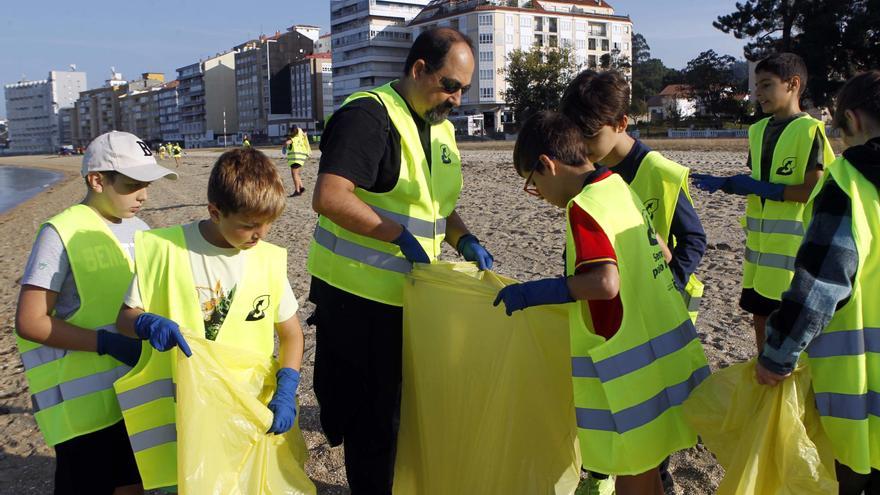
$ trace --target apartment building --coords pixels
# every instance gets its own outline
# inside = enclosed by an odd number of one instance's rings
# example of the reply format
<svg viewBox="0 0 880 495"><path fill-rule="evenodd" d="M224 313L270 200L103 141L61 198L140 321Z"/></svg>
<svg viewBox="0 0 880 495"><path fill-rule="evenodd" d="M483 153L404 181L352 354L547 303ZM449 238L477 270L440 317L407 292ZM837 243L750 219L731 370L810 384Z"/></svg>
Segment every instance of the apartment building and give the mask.
<svg viewBox="0 0 880 495"><path fill-rule="evenodd" d="M184 141L179 129L178 89L179 81L175 80L164 84L158 91L159 125L162 143L171 142L183 143Z"/></svg>
<svg viewBox="0 0 880 495"><path fill-rule="evenodd" d="M405 59L414 38L411 30L407 27L407 23L414 18L429 4L429 0L330 0L334 105L338 108L349 95L357 91L366 90L398 78L402 72Z"/></svg>
<svg viewBox="0 0 880 495"><path fill-rule="evenodd" d="M161 140L159 105L159 92L164 85L164 73L143 73L141 79L129 82L126 86L126 91L119 96L120 124L119 130L132 133L147 143L155 144Z"/></svg>
<svg viewBox="0 0 880 495"><path fill-rule="evenodd" d="M226 134L237 133L236 102L236 81L235 77L236 57L235 51L227 51L210 58L177 69L178 77L177 95L179 120L179 133L187 148L213 146L222 141L221 137L224 133L224 113L226 117Z"/></svg>
<svg viewBox="0 0 880 495"><path fill-rule="evenodd" d="M421 13L410 22L414 37L427 28L442 26L452 27L467 35L474 42L476 63L470 90L462 96L462 106L449 118L461 133L480 133L480 128L472 123L481 121L482 133L502 132L504 124L513 122L513 112L505 105L503 93L507 88L503 71L510 53L517 49L528 50L536 45L548 50L563 47L572 48L578 66L582 68L600 68L603 59L623 58L631 59L632 45L632 23L629 17L615 14L612 6L603 0L433 0Z"/></svg>
<svg viewBox="0 0 880 495"><path fill-rule="evenodd" d="M59 110L73 106L80 91L86 90L86 73L73 71L50 71L47 79L36 81L22 81L4 86L8 124L9 151L15 153L39 153L54 152L61 144L61 132L59 118Z"/></svg>
<svg viewBox="0 0 880 495"><path fill-rule="evenodd" d="M306 56L303 60L291 64L290 68L292 109L290 122L294 123L301 128L305 129L310 133L323 128L324 119L333 112L333 91L332 58L330 53L317 53Z"/></svg>
<svg viewBox="0 0 880 495"><path fill-rule="evenodd" d="M318 27L313 26L296 25L289 28L284 33L278 32L271 36L263 36L254 40L250 40L235 47L235 73L239 132L249 135L252 143L264 142L272 138L280 138L283 133L280 126L291 118L291 65L314 52L314 44L320 40Z"/></svg>
<svg viewBox="0 0 880 495"><path fill-rule="evenodd" d="M119 95L124 94L127 82L122 78L122 74L111 70L111 76L102 87L81 91L74 105L75 110L72 122L72 140L74 145L86 147L94 137L109 131L121 129L121 116L119 108Z"/></svg>

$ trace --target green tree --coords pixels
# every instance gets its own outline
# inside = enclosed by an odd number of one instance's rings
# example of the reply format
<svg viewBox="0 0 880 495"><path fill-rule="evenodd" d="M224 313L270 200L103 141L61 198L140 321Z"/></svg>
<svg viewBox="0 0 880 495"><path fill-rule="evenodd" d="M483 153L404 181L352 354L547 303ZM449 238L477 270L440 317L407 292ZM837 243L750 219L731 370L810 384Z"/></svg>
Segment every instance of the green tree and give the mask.
<svg viewBox="0 0 880 495"><path fill-rule="evenodd" d="M860 71L877 66L880 61L880 0L747 0L736 4L736 11L719 17L713 24L717 29L741 39L750 40L745 49L746 57L754 61L773 52L787 51L799 54L805 61L810 76L806 94L817 105L826 105L844 80Z"/></svg>
<svg viewBox="0 0 880 495"><path fill-rule="evenodd" d="M501 70L505 77L508 89L502 93L505 101L513 110L517 122L522 122L532 115L542 110L558 110L562 95L568 83L572 80L579 70L571 49L563 48L546 51L535 45L528 51L517 49L509 54L506 68Z"/></svg>
<svg viewBox="0 0 880 495"><path fill-rule="evenodd" d="M650 47L643 35L635 33L632 42L632 94L630 110L631 115L644 115L647 111L647 101L650 97L660 93L665 86L664 80L672 69L667 68L660 59L651 58Z"/></svg>
<svg viewBox="0 0 880 495"><path fill-rule="evenodd" d="M734 97L737 88L734 73L735 58L729 55L719 55L713 50L708 50L701 53L695 58L690 61L684 71L685 81L691 88L694 97L702 108L717 119L726 114L737 114Z"/></svg>

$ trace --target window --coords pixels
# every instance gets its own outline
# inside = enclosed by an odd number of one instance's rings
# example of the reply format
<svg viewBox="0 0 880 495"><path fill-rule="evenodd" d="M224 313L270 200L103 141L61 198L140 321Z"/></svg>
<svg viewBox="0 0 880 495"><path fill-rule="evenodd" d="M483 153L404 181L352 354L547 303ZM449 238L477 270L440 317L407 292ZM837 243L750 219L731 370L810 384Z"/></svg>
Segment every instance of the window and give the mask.
<svg viewBox="0 0 880 495"><path fill-rule="evenodd" d="M602 39L602 51L609 51L609 40L607 39Z"/></svg>
<svg viewBox="0 0 880 495"><path fill-rule="evenodd" d="M549 18L549 32L554 33L558 32L558 19L556 18L553 17Z"/></svg>
<svg viewBox="0 0 880 495"><path fill-rule="evenodd" d="M561 46L565 48L571 48L572 46L572 40L569 38L562 38L561 42Z"/></svg>
<svg viewBox="0 0 880 495"><path fill-rule="evenodd" d="M479 36L479 43L482 44L493 44L494 40L493 39L493 33L480 33Z"/></svg>
<svg viewBox="0 0 880 495"><path fill-rule="evenodd" d="M520 36L520 48L524 50L528 50L532 45L533 41L531 36L527 34L524 34Z"/></svg>
<svg viewBox="0 0 880 495"><path fill-rule="evenodd" d="M480 90L480 98L483 99L489 99L494 98L494 87L489 86L491 87L481 87Z"/></svg>
<svg viewBox="0 0 880 495"><path fill-rule="evenodd" d="M589 63L589 67L592 68L596 68L597 66L597 56L595 55L589 55L588 57Z"/></svg>
<svg viewBox="0 0 880 495"><path fill-rule="evenodd" d="M543 34L535 34L534 37L534 45L540 46L544 46Z"/></svg>
<svg viewBox="0 0 880 495"><path fill-rule="evenodd" d="M493 15L491 14L480 14L478 17L478 24L481 26L492 26L493 24Z"/></svg>
<svg viewBox="0 0 880 495"><path fill-rule="evenodd" d="M585 47L585 40L579 39L577 40L576 41L576 48L579 50L583 50Z"/></svg>
<svg viewBox="0 0 880 495"><path fill-rule="evenodd" d="M624 26L624 33L627 33L627 35L630 31L630 27L628 26Z"/></svg>
<svg viewBox="0 0 880 495"><path fill-rule="evenodd" d="M494 76L493 69L480 69L479 72L479 76L480 80L493 80Z"/></svg>
<svg viewBox="0 0 880 495"><path fill-rule="evenodd" d="M558 47L558 40L556 35L549 35L549 46L552 47Z"/></svg>
<svg viewBox="0 0 880 495"><path fill-rule="evenodd" d="M586 30L586 22L584 21L576 21L576 31L581 32L585 32Z"/></svg>
<svg viewBox="0 0 880 495"><path fill-rule="evenodd" d="M505 40L506 44L513 44L514 42L514 34L512 33L507 33L505 36Z"/></svg>
<svg viewBox="0 0 880 495"><path fill-rule="evenodd" d="M572 23L570 19L561 19L560 22L560 30L564 33L568 33L571 31L572 27Z"/></svg>
<svg viewBox="0 0 880 495"><path fill-rule="evenodd" d="M505 27L508 28L512 28L515 24L515 22L514 15L508 13L505 17Z"/></svg>
<svg viewBox="0 0 880 495"><path fill-rule="evenodd" d="M533 17L524 15L520 17L520 27L531 27L532 25L532 18Z"/></svg>
<svg viewBox="0 0 880 495"><path fill-rule="evenodd" d="M589 50L595 51L596 49L596 39L594 38L590 38L589 40L589 44L588 46Z"/></svg>
<svg viewBox="0 0 880 495"><path fill-rule="evenodd" d="M543 17L535 17L534 30L537 31L542 31L544 30L544 26Z"/></svg>
<svg viewBox="0 0 880 495"><path fill-rule="evenodd" d="M480 51L479 56L479 61L482 62L493 62L494 60L494 51Z"/></svg>
<svg viewBox="0 0 880 495"><path fill-rule="evenodd" d="M628 51L629 49L629 43L625 42L622 45L623 52L624 51Z"/></svg>

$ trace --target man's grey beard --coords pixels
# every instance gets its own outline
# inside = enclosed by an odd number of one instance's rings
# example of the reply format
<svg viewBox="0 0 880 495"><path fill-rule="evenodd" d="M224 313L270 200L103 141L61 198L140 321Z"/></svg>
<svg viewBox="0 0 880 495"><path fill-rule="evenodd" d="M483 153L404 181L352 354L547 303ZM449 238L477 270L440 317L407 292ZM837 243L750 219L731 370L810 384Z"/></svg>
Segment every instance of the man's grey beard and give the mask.
<svg viewBox="0 0 880 495"><path fill-rule="evenodd" d="M441 123L446 120L449 114L454 107L451 103L445 102L428 110L425 114L424 119L427 124L433 126Z"/></svg>

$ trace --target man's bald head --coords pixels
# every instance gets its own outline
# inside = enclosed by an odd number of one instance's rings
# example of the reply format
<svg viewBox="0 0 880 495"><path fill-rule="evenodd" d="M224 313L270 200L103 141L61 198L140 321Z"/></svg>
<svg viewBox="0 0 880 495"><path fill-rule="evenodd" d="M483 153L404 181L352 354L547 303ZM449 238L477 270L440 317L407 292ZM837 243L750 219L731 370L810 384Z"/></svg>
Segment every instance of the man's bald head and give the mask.
<svg viewBox="0 0 880 495"><path fill-rule="evenodd" d="M413 66L420 59L424 61L426 68L429 73L435 72L442 68L451 49L456 43L465 43L473 52L473 43L467 36L452 28L443 27L426 30L419 35L411 47L404 66L404 75L409 76Z"/></svg>

